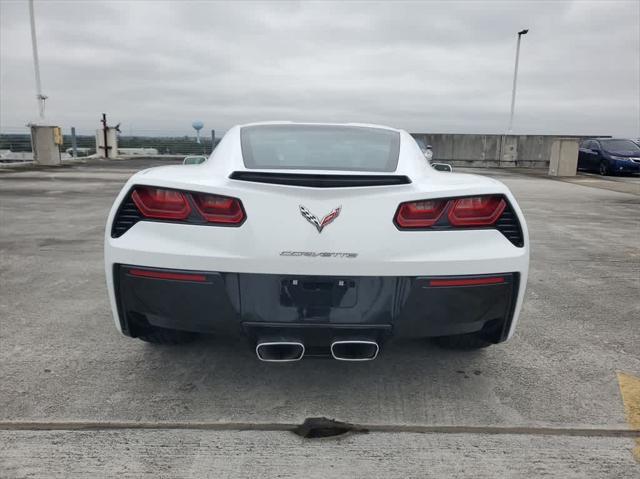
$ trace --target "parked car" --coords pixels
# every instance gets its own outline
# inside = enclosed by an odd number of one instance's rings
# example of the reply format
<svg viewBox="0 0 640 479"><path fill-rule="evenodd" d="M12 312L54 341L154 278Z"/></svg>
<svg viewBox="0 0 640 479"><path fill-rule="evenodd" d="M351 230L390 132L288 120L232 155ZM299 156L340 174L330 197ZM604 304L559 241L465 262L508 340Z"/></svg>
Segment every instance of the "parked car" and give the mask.
<svg viewBox="0 0 640 479"><path fill-rule="evenodd" d="M435 169L439 171L452 172L453 170L452 166L447 163L437 162L433 162L433 153L432 146L425 143L422 139L418 139L414 138L416 142L420 148L425 158L430 165Z"/></svg>
<svg viewBox="0 0 640 479"><path fill-rule="evenodd" d="M405 131L380 126L328 124L259 123L230 128L209 160L201 165L174 165L147 169L132 176L116 198L107 221L105 240L105 266L109 296L116 327L125 335L154 343L176 343L191 340L196 333L242 336L249 340L261 361L295 361L305 356L329 356L339 360L362 361L375 359L381 346L389 339L434 337L444 347L474 349L505 341L514 334L525 291L529 262L529 241L524 217L512 193L503 183L485 176L439 172L429 166L414 139Z"/></svg>
<svg viewBox="0 0 640 479"><path fill-rule="evenodd" d="M77 147L76 149L76 153L77 157L85 157L95 153L95 149L91 148L81 147ZM68 155L72 156L73 154L73 148L68 148L65 151Z"/></svg>
<svg viewBox="0 0 640 479"><path fill-rule="evenodd" d="M204 163L207 159L207 157L203 155L194 155L190 156L186 156L183 160L183 164L186 165L199 164Z"/></svg>
<svg viewBox="0 0 640 479"><path fill-rule="evenodd" d="M425 143L423 139L418 138L416 139L414 138L416 142L420 148L425 157L429 162L433 159L433 155L432 146L428 144Z"/></svg>
<svg viewBox="0 0 640 479"><path fill-rule="evenodd" d="M581 170L598 172L602 175L640 173L640 146L632 140L626 139L587 139L582 142L579 149L578 164L578 169Z"/></svg>

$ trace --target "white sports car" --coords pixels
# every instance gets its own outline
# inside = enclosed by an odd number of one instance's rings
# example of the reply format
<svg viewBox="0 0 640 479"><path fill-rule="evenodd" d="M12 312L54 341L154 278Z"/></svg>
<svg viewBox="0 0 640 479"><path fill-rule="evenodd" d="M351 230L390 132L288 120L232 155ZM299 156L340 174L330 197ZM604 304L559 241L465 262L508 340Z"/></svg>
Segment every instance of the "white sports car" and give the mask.
<svg viewBox="0 0 640 479"><path fill-rule="evenodd" d="M263 361L294 361L306 356L330 356L342 360L373 360L386 340L404 337L433 337L441 345L458 348L478 348L505 341L513 335L524 295L529 259L528 233L523 215L509 189L501 182L481 176L436 171L430 167L418 145L407 132L380 126L353 124L302 124L278 122L236 126L228 131L208 160L201 164L155 167L133 175L117 197L108 218L105 237L105 265L109 295L116 326L125 335L156 343L176 343L190 340L198 333L246 336Z"/></svg>

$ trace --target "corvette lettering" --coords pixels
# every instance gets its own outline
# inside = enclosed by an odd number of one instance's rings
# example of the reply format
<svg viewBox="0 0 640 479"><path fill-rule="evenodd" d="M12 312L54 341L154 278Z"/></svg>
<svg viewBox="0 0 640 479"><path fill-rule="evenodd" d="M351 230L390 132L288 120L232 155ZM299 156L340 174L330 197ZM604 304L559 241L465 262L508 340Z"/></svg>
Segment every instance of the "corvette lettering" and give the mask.
<svg viewBox="0 0 640 479"><path fill-rule="evenodd" d="M355 258L359 255L356 253L328 252L320 252L298 251L282 251L279 256L301 257L299 256L310 257L315 257L338 258Z"/></svg>

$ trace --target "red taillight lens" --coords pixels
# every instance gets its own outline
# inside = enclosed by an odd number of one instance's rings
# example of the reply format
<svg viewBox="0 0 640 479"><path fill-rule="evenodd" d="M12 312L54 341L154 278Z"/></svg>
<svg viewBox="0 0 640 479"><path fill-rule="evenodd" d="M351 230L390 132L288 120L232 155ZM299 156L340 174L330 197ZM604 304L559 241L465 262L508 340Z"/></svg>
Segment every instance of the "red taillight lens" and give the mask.
<svg viewBox="0 0 640 479"><path fill-rule="evenodd" d="M191 208L188 201L183 193L174 190L152 187L140 186L135 188L132 194L132 199L144 217L149 218L179 220L183 220L187 218L191 212Z"/></svg>
<svg viewBox="0 0 640 479"><path fill-rule="evenodd" d="M242 223L245 218L244 210L239 200L235 198L208 194L197 193L193 193L192 196L195 204L198 211L207 222L232 225L236 225Z"/></svg>
<svg viewBox="0 0 640 479"><path fill-rule="evenodd" d="M505 200L499 196L476 196L453 200L452 204L449 210L448 219L452 226L489 226L494 224L503 212L506 206Z"/></svg>
<svg viewBox="0 0 640 479"><path fill-rule="evenodd" d="M396 215L396 222L400 228L422 228L429 227L435 224L442 215L448 200L424 200L421 201L402 203L399 208Z"/></svg>

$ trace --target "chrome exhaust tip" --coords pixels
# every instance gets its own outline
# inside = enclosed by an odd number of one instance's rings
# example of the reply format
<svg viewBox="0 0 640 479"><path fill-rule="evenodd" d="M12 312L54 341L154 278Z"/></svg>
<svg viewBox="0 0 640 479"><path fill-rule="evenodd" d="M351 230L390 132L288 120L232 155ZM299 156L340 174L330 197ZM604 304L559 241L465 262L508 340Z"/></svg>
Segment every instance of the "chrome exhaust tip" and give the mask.
<svg viewBox="0 0 640 479"><path fill-rule="evenodd" d="M334 341L331 345L331 353L334 359L344 361L367 361L374 360L377 356L379 352L379 346L377 342L368 340L342 340L340 341Z"/></svg>
<svg viewBox="0 0 640 479"><path fill-rule="evenodd" d="M256 355L261 361L270 362L287 362L298 361L304 356L305 348L303 344L299 342L275 341L277 342L261 342L256 345Z"/></svg>

